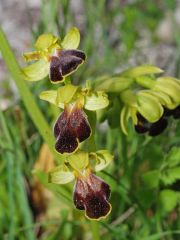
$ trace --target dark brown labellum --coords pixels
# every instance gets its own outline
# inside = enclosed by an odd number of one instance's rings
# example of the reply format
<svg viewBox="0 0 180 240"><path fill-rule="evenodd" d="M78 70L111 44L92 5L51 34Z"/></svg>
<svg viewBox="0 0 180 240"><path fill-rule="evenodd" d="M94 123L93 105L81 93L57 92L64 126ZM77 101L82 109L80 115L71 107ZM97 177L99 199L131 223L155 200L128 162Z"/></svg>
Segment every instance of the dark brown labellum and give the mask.
<svg viewBox="0 0 180 240"><path fill-rule="evenodd" d="M168 123L167 119L161 118L161 119L151 125L149 132L149 135L152 136L156 136L162 133L166 128L168 124Z"/></svg>
<svg viewBox="0 0 180 240"><path fill-rule="evenodd" d="M86 214L87 217L91 219L99 219L105 217L109 214L111 210L111 206L108 200L110 196L110 186L98 177L91 173L87 177L83 178L78 178L75 187L73 199L75 205L77 209L81 210L85 210Z"/></svg>
<svg viewBox="0 0 180 240"><path fill-rule="evenodd" d="M52 56L50 62L50 68L49 77L52 82L57 83L63 81L66 76L71 74L72 73L84 62L86 57L84 53L82 51L76 50L56 50L56 55Z"/></svg>
<svg viewBox="0 0 180 240"><path fill-rule="evenodd" d="M173 110L173 115L174 119L180 119L180 105Z"/></svg>
<svg viewBox="0 0 180 240"><path fill-rule="evenodd" d="M83 111L83 110L75 106L71 109L70 109L66 107L56 122L54 128L54 135L56 139L55 149L61 154L66 153L71 153L75 151L78 147L79 142L83 141L89 137L91 133L91 129L86 115Z"/></svg>

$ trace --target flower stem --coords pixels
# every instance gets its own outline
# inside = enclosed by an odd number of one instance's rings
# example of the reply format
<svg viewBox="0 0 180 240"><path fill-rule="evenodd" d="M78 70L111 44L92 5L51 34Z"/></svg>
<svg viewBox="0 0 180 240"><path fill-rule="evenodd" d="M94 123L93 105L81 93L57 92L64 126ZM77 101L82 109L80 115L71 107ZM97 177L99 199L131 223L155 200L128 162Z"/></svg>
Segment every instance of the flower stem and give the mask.
<svg viewBox="0 0 180 240"><path fill-rule="evenodd" d="M22 77L21 70L14 55L6 37L1 27L0 28L0 50L4 59L4 60L17 87L21 96L23 102L34 124L45 141L54 155L57 161L58 160L62 160L64 157L55 152L54 147L54 140L51 129L50 128L48 124L44 118L33 97L25 81Z"/></svg>
<svg viewBox="0 0 180 240"><path fill-rule="evenodd" d="M93 240L100 240L99 230L99 226L98 222L94 221L91 221L91 226L92 232Z"/></svg>

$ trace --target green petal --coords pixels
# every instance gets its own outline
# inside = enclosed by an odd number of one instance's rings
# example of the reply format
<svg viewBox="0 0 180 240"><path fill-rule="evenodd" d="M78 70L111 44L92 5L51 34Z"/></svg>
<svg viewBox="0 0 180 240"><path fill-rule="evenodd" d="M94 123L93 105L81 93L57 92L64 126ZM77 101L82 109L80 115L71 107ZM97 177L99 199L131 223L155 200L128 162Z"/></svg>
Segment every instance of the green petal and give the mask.
<svg viewBox="0 0 180 240"><path fill-rule="evenodd" d="M126 70L120 74L122 76L135 78L136 77L149 74L155 74L162 73L163 71L163 70L155 66L151 65L144 65L140 66L128 69L129 70Z"/></svg>
<svg viewBox="0 0 180 240"><path fill-rule="evenodd" d="M36 49L43 50L47 49L57 42L58 40L59 39L51 34L43 34L39 36L35 44Z"/></svg>
<svg viewBox="0 0 180 240"><path fill-rule="evenodd" d="M22 68L22 74L24 79L30 81L38 81L44 78L48 75L49 71L49 63L44 61L45 60L40 60L24 68Z"/></svg>
<svg viewBox="0 0 180 240"><path fill-rule="evenodd" d="M74 27L70 29L66 35L61 43L61 44L64 50L65 49L77 49L79 45L80 41L80 34L78 29Z"/></svg>
<svg viewBox="0 0 180 240"><path fill-rule="evenodd" d="M98 92L92 93L90 94L85 97L85 109L92 111L100 110L101 109L106 108L109 104L109 102L107 94L105 94L105 93L101 91L96 91Z"/></svg>
<svg viewBox="0 0 180 240"><path fill-rule="evenodd" d="M57 100L56 102L57 96L57 91L55 90L47 90L49 91L45 91L41 92L39 96L41 100L43 100L48 101L48 102L53 104L56 105L57 105Z"/></svg>
<svg viewBox="0 0 180 240"><path fill-rule="evenodd" d="M59 166L55 168L51 171L49 173L49 181L50 183L59 184L65 184L70 182L74 180L74 174L69 170L67 166L63 165L62 165L60 166Z"/></svg>
<svg viewBox="0 0 180 240"><path fill-rule="evenodd" d="M128 121L130 116L129 107L125 105L122 109L120 115L120 125L122 129L122 132L127 135L128 135L128 130L127 132L128 126Z"/></svg>
<svg viewBox="0 0 180 240"><path fill-rule="evenodd" d="M78 171L82 171L83 170L88 166L89 162L89 157L87 152L77 151L79 152L77 152L73 154L68 156L68 160L69 164L73 167L72 168Z"/></svg>
<svg viewBox="0 0 180 240"><path fill-rule="evenodd" d="M104 91L109 92L120 92L124 90L130 86L131 86L134 81L132 78L120 77L110 77L112 78L102 79L95 83L95 89Z"/></svg>
<svg viewBox="0 0 180 240"><path fill-rule="evenodd" d="M110 164L114 157L112 157L114 156L110 154L108 150L100 150L96 152L97 158L97 162L95 166L95 171L100 171L107 167Z"/></svg>
<svg viewBox="0 0 180 240"><path fill-rule="evenodd" d="M162 106L157 98L149 94L145 93L142 91L140 91L137 95L137 102L138 104L137 109L140 114L146 119L150 122L155 122L159 120L163 114L163 110L164 111Z"/></svg>
<svg viewBox="0 0 180 240"><path fill-rule="evenodd" d="M63 103L63 104L65 103L69 103L72 99L79 87L78 86L74 86L74 85L69 84L67 85L66 85L62 87L58 88L57 93L57 104Z"/></svg>

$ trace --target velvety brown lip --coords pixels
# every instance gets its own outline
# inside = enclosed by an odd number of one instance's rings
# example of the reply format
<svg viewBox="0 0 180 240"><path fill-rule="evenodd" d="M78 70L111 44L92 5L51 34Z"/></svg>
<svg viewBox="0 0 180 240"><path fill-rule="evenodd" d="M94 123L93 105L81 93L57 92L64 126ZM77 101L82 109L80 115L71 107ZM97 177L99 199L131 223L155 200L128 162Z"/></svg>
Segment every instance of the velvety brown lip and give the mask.
<svg viewBox="0 0 180 240"><path fill-rule="evenodd" d="M58 50L56 51L56 55L51 57L50 64L50 68L49 77L52 82L58 82L62 81L64 77L73 72L83 63L86 57L86 56L84 53L84 52L77 50L73 49L71 50Z"/></svg>
<svg viewBox="0 0 180 240"><path fill-rule="evenodd" d="M57 120L54 127L54 135L56 139L55 149L61 154L66 153L70 153L74 152L77 148L78 147L78 143L83 141L89 137L91 133L91 129L86 115L81 108L79 108L75 106L72 110L69 111L68 107L64 109L60 116Z"/></svg>
<svg viewBox="0 0 180 240"><path fill-rule="evenodd" d="M74 203L77 209L81 210L85 210L86 216L91 219L95 219L97 220L105 217L109 214L111 210L111 206L108 200L110 196L110 188L108 184L103 181L103 180L91 173L86 177L84 178L77 178L73 198Z"/></svg>

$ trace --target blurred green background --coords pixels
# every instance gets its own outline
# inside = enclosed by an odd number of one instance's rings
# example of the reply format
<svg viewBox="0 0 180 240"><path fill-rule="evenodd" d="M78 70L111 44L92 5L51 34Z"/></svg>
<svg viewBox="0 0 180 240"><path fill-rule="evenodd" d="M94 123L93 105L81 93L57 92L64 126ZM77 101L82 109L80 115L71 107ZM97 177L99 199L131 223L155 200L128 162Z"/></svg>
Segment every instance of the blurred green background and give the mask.
<svg viewBox="0 0 180 240"><path fill-rule="evenodd" d="M180 163L180 124L176 121L170 121L168 128L163 134L157 137L139 136L131 129L128 138L123 134L119 126L119 113L115 112L113 118L97 125L96 144L99 149L106 148L115 155L114 163L99 175L111 185L112 193L110 201L113 207L112 213L107 219L95 224L85 219L83 213L75 209L71 200L73 185L61 186L53 186L48 184L44 175L34 176L31 171L35 168L47 171L54 166L54 161L48 149L28 115L10 75L7 70L2 58L0 57L0 181L0 239L16 239L81 240L95 239L120 240L128 239L137 240L152 240L156 239L171 240L180 240L180 219L179 215L180 189L180 178L178 172L174 173L172 169L179 167ZM63 38L68 29L73 26L78 27L81 33L81 44L80 48L86 52L88 58L86 63L73 75L73 83L82 85L87 79L92 80L102 75L115 73L130 67L143 64L153 64L165 70L166 74L180 78L180 1L170 0L154 0L150 1L140 0L70 0L37 0L30 1L16 0L0 1L0 22L5 32L19 62L23 67L22 52L31 51L36 38L42 33L50 32ZM41 91L50 88L50 83L46 81L41 81L29 86L39 106L51 127L59 113L55 108L39 100L38 96ZM175 160L174 166L170 163Z"/></svg>

